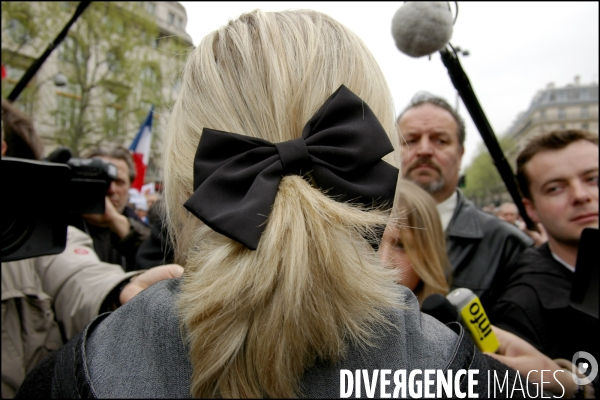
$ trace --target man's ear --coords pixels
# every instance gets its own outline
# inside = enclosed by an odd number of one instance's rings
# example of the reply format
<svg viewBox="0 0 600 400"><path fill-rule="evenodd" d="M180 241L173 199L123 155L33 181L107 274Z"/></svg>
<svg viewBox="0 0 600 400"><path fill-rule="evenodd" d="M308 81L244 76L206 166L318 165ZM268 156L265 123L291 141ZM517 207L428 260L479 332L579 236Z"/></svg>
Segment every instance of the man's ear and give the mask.
<svg viewBox="0 0 600 400"><path fill-rule="evenodd" d="M522 201L528 215L532 221L536 223L540 223L533 201L529 199L523 197Z"/></svg>

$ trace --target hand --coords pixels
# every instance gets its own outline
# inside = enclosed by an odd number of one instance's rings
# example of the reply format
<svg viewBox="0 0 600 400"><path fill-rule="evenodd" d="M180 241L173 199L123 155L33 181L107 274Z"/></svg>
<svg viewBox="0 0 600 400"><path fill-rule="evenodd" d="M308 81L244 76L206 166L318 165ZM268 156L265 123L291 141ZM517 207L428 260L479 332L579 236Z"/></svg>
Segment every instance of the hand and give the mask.
<svg viewBox="0 0 600 400"><path fill-rule="evenodd" d="M137 294L160 280L178 278L182 276L184 268L177 264L166 264L168 265L159 266L152 268L139 275L133 277L129 283L123 287L119 297L120 303L124 304L133 298Z"/></svg>
<svg viewBox="0 0 600 400"><path fill-rule="evenodd" d="M497 354L487 352L485 353L501 362L518 371L523 377L528 376L530 382L542 385L542 378L541 371L545 370L543 378L544 381L543 390L559 395L563 394L563 386L566 399L576 392L577 386L573 380L570 372L565 371L554 361L539 351L529 343L517 336L493 325L493 330L500 344Z"/></svg>
<svg viewBox="0 0 600 400"><path fill-rule="evenodd" d="M114 232L121 238L125 237L129 233L130 227L129 220L116 209L108 197L105 197L105 210L104 214L82 214L82 217L90 224L111 229Z"/></svg>
<svg viewBox="0 0 600 400"><path fill-rule="evenodd" d="M537 247L545 243L548 239L547 234L542 224L538 223L537 226L540 232L527 229L525 223L521 223L519 226L521 230L534 240L534 247Z"/></svg>

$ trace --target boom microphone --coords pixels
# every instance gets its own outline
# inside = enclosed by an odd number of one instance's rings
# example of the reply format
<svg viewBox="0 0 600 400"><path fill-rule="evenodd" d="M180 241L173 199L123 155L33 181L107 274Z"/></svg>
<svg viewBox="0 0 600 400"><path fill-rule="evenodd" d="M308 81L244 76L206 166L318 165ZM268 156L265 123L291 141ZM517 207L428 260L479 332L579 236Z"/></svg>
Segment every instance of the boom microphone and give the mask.
<svg viewBox="0 0 600 400"><path fill-rule="evenodd" d="M448 2L405 2L396 12L392 20L392 35L399 50L410 57L419 57L439 51L443 62L447 69L453 85L456 89L469 113L483 140L506 187L526 225L528 230L539 231L527 213L523 204L521 194L511 167L503 153L495 135L475 94L470 82L459 61L458 56L449 41L451 37L454 22Z"/></svg>
<svg viewBox="0 0 600 400"><path fill-rule="evenodd" d="M44 160L50 162L66 164L72 157L72 152L68 147L62 146L58 146L55 150L50 153Z"/></svg>
<svg viewBox="0 0 600 400"><path fill-rule="evenodd" d="M392 20L392 35L398 48L402 53L415 58L431 54L444 48L451 38L453 29L453 18L447 2L405 2L396 12Z"/></svg>

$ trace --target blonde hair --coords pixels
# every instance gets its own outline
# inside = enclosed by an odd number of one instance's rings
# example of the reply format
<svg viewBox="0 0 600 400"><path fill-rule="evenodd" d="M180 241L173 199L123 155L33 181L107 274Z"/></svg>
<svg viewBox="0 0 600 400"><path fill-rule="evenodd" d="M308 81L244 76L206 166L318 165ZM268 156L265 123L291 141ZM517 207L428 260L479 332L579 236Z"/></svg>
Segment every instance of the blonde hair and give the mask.
<svg viewBox="0 0 600 400"><path fill-rule="evenodd" d="M333 200L300 176L283 177L257 250L252 252L239 243L215 232L185 210L182 205L193 192L193 160L203 127L262 138L274 143L299 138L305 124L339 86L344 84L370 106L392 140L397 137L390 91L376 62L364 44L349 30L328 16L308 10L267 13L257 10L242 16L205 37L189 57L184 70L182 90L170 117L164 148L165 200L167 207L167 224L174 242L176 259L185 269L178 307L192 362L191 395L201 397L293 397L299 395L299 383L305 369L313 365L317 359L335 362L346 354L349 341L362 347L372 344L375 337L374 324L390 327L383 313L391 307L402 307L394 282L395 272L382 266L372 246L377 229L383 230L389 213L378 210L368 210Z"/></svg>
<svg viewBox="0 0 600 400"><path fill-rule="evenodd" d="M390 222L396 224L397 230L413 269L420 278L421 283L415 292L420 304L428 296L435 293L446 295L449 291L449 284L447 279L450 274L445 238L440 217L437 210L435 202L431 195L415 184L406 180L401 180L398 185Z"/></svg>

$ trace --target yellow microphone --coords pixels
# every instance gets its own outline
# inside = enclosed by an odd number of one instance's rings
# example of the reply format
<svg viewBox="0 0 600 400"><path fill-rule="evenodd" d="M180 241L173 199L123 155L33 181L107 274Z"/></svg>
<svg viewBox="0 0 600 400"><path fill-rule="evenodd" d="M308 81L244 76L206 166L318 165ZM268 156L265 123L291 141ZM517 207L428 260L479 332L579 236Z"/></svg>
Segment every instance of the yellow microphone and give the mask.
<svg viewBox="0 0 600 400"><path fill-rule="evenodd" d="M464 288L458 288L449 293L446 297L451 304L454 305L461 316L463 325L467 327L471 334L473 340L481 351L495 353L499 347L499 343L492 329L491 324L486 314L478 296L474 294L471 290Z"/></svg>

